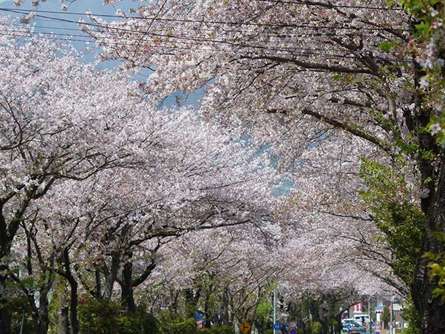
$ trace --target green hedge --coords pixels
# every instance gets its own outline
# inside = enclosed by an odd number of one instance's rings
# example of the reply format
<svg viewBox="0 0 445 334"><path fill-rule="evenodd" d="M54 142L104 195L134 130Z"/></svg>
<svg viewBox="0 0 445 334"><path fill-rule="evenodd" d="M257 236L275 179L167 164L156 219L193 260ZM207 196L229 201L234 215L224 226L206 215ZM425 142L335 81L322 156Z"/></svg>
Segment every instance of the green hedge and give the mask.
<svg viewBox="0 0 445 334"><path fill-rule="evenodd" d="M188 318L185 319L174 315L167 311L161 313L158 319L142 310L129 314L124 311L119 303L110 301L104 301L88 299L79 304L80 334L234 334L233 326L220 326L198 330L194 318Z"/></svg>
<svg viewBox="0 0 445 334"><path fill-rule="evenodd" d="M162 334L196 334L197 332L196 324L195 320L193 318L189 319L178 319L174 321L169 322L160 320L160 325Z"/></svg>
<svg viewBox="0 0 445 334"><path fill-rule="evenodd" d="M235 334L234 327L229 325L223 325L221 326L217 326L206 329L201 332L203 332L209 334Z"/></svg>
<svg viewBox="0 0 445 334"><path fill-rule="evenodd" d="M151 315L139 309L136 313L129 314L123 311L120 304L114 302L89 299L79 305L80 334L160 334L159 325L158 321Z"/></svg>

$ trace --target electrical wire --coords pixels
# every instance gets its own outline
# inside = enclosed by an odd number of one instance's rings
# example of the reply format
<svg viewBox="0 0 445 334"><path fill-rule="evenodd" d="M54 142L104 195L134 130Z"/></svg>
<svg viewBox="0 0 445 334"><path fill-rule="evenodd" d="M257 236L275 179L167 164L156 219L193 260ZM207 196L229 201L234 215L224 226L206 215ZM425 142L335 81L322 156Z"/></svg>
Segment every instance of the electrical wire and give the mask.
<svg viewBox="0 0 445 334"><path fill-rule="evenodd" d="M295 48L286 48L284 47L280 48L263 46L259 45L243 44L239 43L235 46L240 47L258 49L264 49L273 51L286 52L290 52L292 53L302 51L306 52L310 52L315 55L324 55L340 57L345 58L356 58L356 56L352 56L345 54L339 55L324 53L320 53L320 48L316 49L299 47ZM87 42L94 42L97 40L89 35L72 34L41 31L35 32L42 35L54 36L61 36L69 38L88 38ZM204 43L218 44L222 42L218 40L210 40L200 41L200 43L190 43L184 44L188 41L179 41L187 46L184 50L189 50L189 46L207 46L209 45ZM113 45L134 46L130 41L140 41L140 38L133 38L128 37L119 39L126 41L131 43L113 42ZM168 40L160 42L158 47L172 47L171 43L173 43ZM66 29L72 31L81 31L80 29L64 28L59 27L59 29ZM48 29L52 27L39 26L35 26L32 28L37 28ZM0 25L4 26L9 27L9 25L0 23ZM19 31L15 30L9 30L16 32L21 32L22 30ZM19 26L13 26L16 28L22 28ZM177 47L177 44L174 44L173 47ZM220 50L226 52L228 51ZM149 35L150 33L145 34Z"/></svg>
<svg viewBox="0 0 445 334"><path fill-rule="evenodd" d="M349 32L343 35L336 32L329 32L325 31L319 32L302 33L298 34L292 33L275 32L271 31L261 31L261 37L279 38L281 39L286 38L290 39L303 38L324 37L337 36L350 36ZM137 30L123 29L107 25L97 24L86 22L82 22L72 21L67 23L69 23L77 25L81 24L94 27L117 31L128 32L134 34L147 34L146 32ZM50 26L32 25L37 28L58 30L77 31L81 30L78 28L58 27L54 26ZM235 30L224 30L223 33L240 33L243 31ZM384 38L384 36L377 36L373 34L362 33L362 36L371 36L375 38L380 37ZM201 29L200 32L206 32L210 34L216 33L212 30ZM52 21L52 19L42 18L42 20L48 21Z"/></svg>
<svg viewBox="0 0 445 334"><path fill-rule="evenodd" d="M289 34L268 32L260 34L262 36L274 38L276 37L279 38L307 38L320 37L339 36L333 32L308 33L302 34ZM73 28L53 26L49 26L35 25L33 23L32 27L35 28L53 30L60 30L73 31L77 32L82 31L78 28ZM226 33L236 33L236 31L223 31ZM211 33L215 31L204 30L200 31L205 31ZM143 34L143 32L135 31L133 32ZM4 24L0 23L0 25L9 26L8 24Z"/></svg>
<svg viewBox="0 0 445 334"><path fill-rule="evenodd" d="M97 43L100 45L96 40L88 36L46 32L33 32L21 30L9 30L9 32L0 32L0 35L13 37L36 38L42 38L50 40L56 40L74 42L81 42L94 44ZM354 56L348 55L332 54L316 52L318 50L310 49L304 49L302 48L300 53L292 52L292 56L309 57L320 56L326 59L332 59L357 58ZM164 47L168 51L172 49L185 50L190 51L190 47L193 46L193 51L209 51L209 48L194 48L197 46L206 46L203 44L194 44L183 47L174 45L161 45L158 47ZM135 46L131 43L111 42L110 44L114 46ZM227 51L218 49L213 49L212 52L219 52L227 54ZM78 39L80 38L90 38L88 39Z"/></svg>
<svg viewBox="0 0 445 334"><path fill-rule="evenodd" d="M65 38L46 36L43 37L38 35L34 35L29 33L25 33L22 31L15 33L10 33L0 32L0 36L6 36L16 38L25 38L27 39L42 38L45 40L57 41L68 42L74 42L89 43L94 44L95 40L90 41L71 38ZM289 60L290 64L293 60L298 60L297 56L298 57L305 58L314 58L314 54L310 53L293 53L294 59L290 58ZM318 55L325 60L340 60L346 58L348 58L343 55L335 56L337 55ZM303 68L302 70L306 72L321 73L330 72L329 70L320 68ZM190 47L186 48L174 47L169 47L172 49L177 49L186 50L190 51ZM251 55L249 54L238 54L239 58L248 57ZM208 51L208 49L193 48L193 51ZM222 52L226 54L227 52L220 50L212 50L212 52ZM335 66L338 63L334 62L331 65ZM262 55L265 57L267 61L267 55ZM168 54L169 50L166 50ZM398 62L404 62L403 60ZM261 55L258 56L261 57Z"/></svg>
<svg viewBox="0 0 445 334"><path fill-rule="evenodd" d="M82 25L109 30L120 32L135 33L152 36L163 38L189 41L200 42L206 42L214 44L225 44L234 47L246 48L263 49L268 50L283 51L282 49L266 46L251 45L235 42L224 40L218 40L209 38L205 38L186 36L182 36L170 34L164 34L152 32L144 32L128 29L120 28L112 26L88 22L81 22L80 24ZM51 20L66 22L75 24L79 24L79 22L67 19L61 18L50 17L45 15L36 14L37 17L39 17ZM9 11L16 12L15 10L7 10ZM290 50L283 50L288 51Z"/></svg>
<svg viewBox="0 0 445 334"><path fill-rule="evenodd" d="M0 11L11 12L22 14L36 13L36 17L44 17L56 20L65 20L70 21L69 19L65 19L45 16L38 14L50 14L71 15L93 17L116 18L121 19L151 20L161 22L193 23L216 25L252 26L265 27L283 27L298 28L321 29L361 30L382 31L386 29L380 28L373 28L345 27L325 26L301 24L271 23L238 22L211 20L186 19L146 16L135 16L123 17L118 15L91 13L60 11L55 11L31 9L23 9L19 8L15 9L0 7ZM395 27L390 29L397 31L404 31L404 28ZM263 0L266 1L274 1L272 0Z"/></svg>
<svg viewBox="0 0 445 334"><path fill-rule="evenodd" d="M267 53L267 51L274 51L283 52L286 57L290 55L293 57L288 59L291 63L292 59L305 58L321 58L329 60L333 60L354 59L359 60L359 56L350 54L337 54L322 52L318 49L307 49L303 48L295 49L275 49L264 47L266 53L262 54L254 53L255 56L263 57L280 56L277 52L271 55ZM10 29L9 32L1 32L0 35L13 37L32 38L43 38L49 40L53 40L69 42L81 42L89 44L96 44L103 47L102 43L89 36L47 32L35 32L20 30L14 30ZM156 48L165 48L165 53L175 50L190 51L190 50L207 52L228 54L228 50L214 49L216 48L210 49L208 44L198 43L191 44L179 45L162 44L156 46ZM135 45L134 43L127 43L119 41L114 41L107 44L114 47L122 46L125 47L131 47ZM404 60L400 60L380 58L381 61L406 62ZM240 58L248 55L252 57L252 51L247 49L247 53L241 54ZM141 51L144 52L143 48Z"/></svg>
<svg viewBox="0 0 445 334"><path fill-rule="evenodd" d="M316 53L317 50L305 48L281 48L259 45L254 45L225 40L187 36L182 36L170 34L164 34L152 32L144 32L95 23L87 22L81 22L80 24L97 28L134 34L139 34L165 38L169 40L161 42L165 44L159 44L160 47L184 49L177 45L166 45L165 43L170 41L170 39L176 39L183 43L190 42L195 42L194 46L207 46L203 51L208 49L209 44L204 43L217 44L224 44L240 48L261 49L267 51L290 52L296 54L295 51L307 51L311 54L305 53L299 53L299 55L306 56L321 56L345 58L357 58L357 56L348 54L339 55L323 53ZM66 37L61 40L69 40L79 42L86 42L88 43L96 41L94 37L81 35L41 32L39 33L53 37L61 36ZM9 9L0 7L0 11L4 11L22 14L25 12L42 12L64 14L68 13L65 12L33 10L15 9ZM53 17L39 14L35 14L35 16L51 21L60 21L75 24L79 24L79 22L63 18ZM274 35L271 37L279 37L284 36L287 38L304 37L314 37L315 34L307 35ZM311 27L320 29L336 29L351 28L353 27L311 26ZM128 44L112 42L107 44L113 45L134 46L132 43ZM201 23L204 21L191 20L187 20L196 23ZM292 25L292 27L308 27L308 25L300 25L296 26ZM66 28L60 28L58 29L74 30L78 31L78 29ZM219 21L219 23L227 24L231 24L234 22L225 22ZM78 38L90 38L93 40L81 40ZM191 45L188 43L185 50L189 50ZM150 18L156 20L165 20L162 18ZM128 36L124 39L128 41L132 40ZM75 12L69 12L68 14L79 14ZM137 39L134 41L139 41L142 39ZM223 53L228 51L221 50ZM92 15L84 13L83 15ZM273 27L278 25L269 25ZM263 24L255 24L263 26ZM216 21L211 22L216 24ZM79 39L72 39L76 37ZM100 14L98 16L104 16Z"/></svg>

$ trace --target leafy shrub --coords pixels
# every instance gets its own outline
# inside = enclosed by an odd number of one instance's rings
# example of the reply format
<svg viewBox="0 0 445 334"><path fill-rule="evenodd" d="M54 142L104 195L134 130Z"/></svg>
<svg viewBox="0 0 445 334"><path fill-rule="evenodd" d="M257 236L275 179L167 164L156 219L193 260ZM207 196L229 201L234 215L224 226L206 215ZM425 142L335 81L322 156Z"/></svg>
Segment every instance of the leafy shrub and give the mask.
<svg viewBox="0 0 445 334"><path fill-rule="evenodd" d="M79 305L78 314L79 312L80 331L81 333L102 334L112 334L117 333L118 324L117 319L119 315L120 306L115 303L111 302L88 299Z"/></svg>
<svg viewBox="0 0 445 334"><path fill-rule="evenodd" d="M322 330L322 326L320 322L316 321L315 321L311 323L310 329L310 333L313 334L320 334Z"/></svg>
<svg viewBox="0 0 445 334"><path fill-rule="evenodd" d="M23 322L23 333L32 333L36 332L35 324L31 316L31 309L27 299L23 296L17 293L9 295L6 300L0 298L0 309L4 309L8 311L11 318L10 319L11 323L12 333L19 333L21 327Z"/></svg>
<svg viewBox="0 0 445 334"><path fill-rule="evenodd" d="M89 299L79 305L79 311L80 333L85 334L160 334L158 321L152 316L141 310L130 314L125 312L122 308L120 304L112 301L104 301Z"/></svg>
<svg viewBox="0 0 445 334"><path fill-rule="evenodd" d="M198 333L195 320L192 318L188 318L190 319L176 319L172 321L166 322L168 321L162 321L160 322L161 330L163 334L194 334Z"/></svg>
<svg viewBox="0 0 445 334"><path fill-rule="evenodd" d="M410 297L405 301L404 305L402 317L408 322L408 328L403 329L400 333L407 334L420 334L421 332L420 327L421 329L422 325L423 318L419 313L414 306L412 301Z"/></svg>
<svg viewBox="0 0 445 334"><path fill-rule="evenodd" d="M208 329L205 332L209 334L235 334L235 332L233 326L227 325L223 325L221 326L215 326Z"/></svg>

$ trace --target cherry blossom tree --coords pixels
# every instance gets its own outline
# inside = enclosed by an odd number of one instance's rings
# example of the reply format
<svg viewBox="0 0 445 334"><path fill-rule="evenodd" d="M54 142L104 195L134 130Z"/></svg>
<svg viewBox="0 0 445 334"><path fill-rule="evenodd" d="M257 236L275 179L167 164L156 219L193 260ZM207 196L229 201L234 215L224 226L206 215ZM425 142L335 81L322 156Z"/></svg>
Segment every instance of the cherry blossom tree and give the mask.
<svg viewBox="0 0 445 334"><path fill-rule="evenodd" d="M399 264L407 260L403 251L409 248L411 272L403 272L400 267L395 272L408 287L420 320L414 324L425 333L442 333L445 329L440 314L444 314L444 304L433 293L438 286L438 278L430 277L428 268L432 262L424 254L444 252L440 236L444 233L443 211L444 190L443 119L443 6L440 2L376 1L362 2L322 1L210 1L182 2L163 0L138 8L136 16L111 24L94 17L82 26L103 45L105 57L125 59L129 66L156 68L144 87L154 101L177 91L191 91L204 86L206 92L202 107L207 114L234 124L242 122L258 136L276 144L274 148L291 161L298 163L301 152L329 136L342 137L355 136L365 143L369 150L375 152L372 161L365 162L360 173L368 188L363 193L368 212L387 240ZM386 180L398 180L404 184L400 190L390 189L385 196L380 196ZM409 235L410 245L399 243L403 228L416 232ZM392 235L390 225L398 230ZM347 193L353 193L358 187L354 187Z"/></svg>
<svg viewBox="0 0 445 334"><path fill-rule="evenodd" d="M161 258L165 258L156 269L147 286L155 286L159 289L148 289L141 298L148 298L154 307L167 307L175 312L181 310L181 303L189 303L195 308L199 307L206 313L209 319L218 319L226 323L240 324L246 321L254 323L256 315L256 308L261 301L270 299L274 286L286 305L296 305L307 295L330 302L332 307L342 302L342 310L331 315L338 320L345 309L365 297L398 293L396 289L369 272L368 266L386 278L392 277L385 270L380 261L362 256L372 253L363 251L362 240L354 240L364 234L371 239L366 228L357 224L357 232L343 217L327 224L324 217L308 217L307 212L295 212L295 206L288 204L294 211L279 209L280 213L274 215L274 220L268 224L262 224L248 229L244 226L233 229L201 231L185 236L173 244L169 244L160 253ZM340 231L347 225L348 231ZM187 298L183 299L183 291ZM372 241L366 238L366 242Z"/></svg>
<svg viewBox="0 0 445 334"><path fill-rule="evenodd" d="M132 312L135 308L133 291L146 280L156 265L156 253L164 242L193 230L203 230L261 222L267 216L274 201L269 188L276 182L276 177L268 162L253 146L229 135L215 126L204 123L200 114L192 110L158 110L151 107L140 93L138 84L129 82L128 75L97 71L93 66L82 64L75 53L44 40L20 43L9 35L2 37L1 124L2 193L1 197L2 213L0 222L2 290L6 292L6 284L13 280L27 298L38 333L46 333L49 323L49 296L59 275L66 280L70 289L70 323L73 334L78 331L77 313L78 288L91 292L97 298L111 298L117 281L120 287L122 303ZM2 307L1 320L2 332L9 333L8 312ZM28 288L24 282L33 279L35 288Z"/></svg>
<svg viewBox="0 0 445 334"><path fill-rule="evenodd" d="M256 308L262 297L269 297L272 285L281 269L277 267L273 258L275 254L276 241L270 230L270 222L257 222L257 224L202 231L198 231L184 236L174 244L170 244L161 252L160 256L165 259L153 274L152 281L163 286L162 291L154 291L154 296L162 298L158 302L178 312L181 306L181 295L186 308L199 309L204 311L207 319L226 324L233 324L237 326L246 321L252 323L255 319Z"/></svg>
<svg viewBox="0 0 445 334"><path fill-rule="evenodd" d="M134 115L138 114L144 106L142 98L137 95L137 86L128 82L125 76L108 73L99 73L91 66L83 65L75 54L44 40L37 40L27 43L17 43L12 32L1 36L1 50L1 142L2 181L1 190L0 246L1 272L0 281L3 292L7 279L14 276L10 269L12 250L21 225L32 234L33 210L35 203L45 197L52 188L65 182L86 180L101 171L117 167L132 168L139 164L137 149L144 149L131 144L137 140L143 141L145 133L132 131ZM2 332L8 333L8 323L7 310L2 307L1 320ZM41 330L45 331L46 324L43 320Z"/></svg>
<svg viewBox="0 0 445 334"><path fill-rule="evenodd" d="M94 288L88 288L89 284L85 279L81 279L83 286L97 298L111 299L114 283L118 282L121 288L123 302L129 311L135 311L133 290L144 282L156 266L156 252L163 243L190 231L211 229L259 222L267 212L268 201L273 202L271 196L265 196L267 189L274 180L274 173L267 172L267 166L258 166L254 160L265 161L260 157L255 158L255 152L237 143L230 144L230 137L217 136L216 128L204 126L195 116L186 118L176 114L164 116L162 112L147 113L143 114L147 120L159 122L156 126L152 124L150 143L152 147L146 151L144 167L136 169L115 169L104 172L90 180L90 189L81 188L76 201L66 195L61 197L64 202L58 202L57 206L41 204L56 211L59 215L74 222L83 216L85 222L85 236L82 240L82 253L86 258L82 269L90 271L93 266L97 268L93 282ZM74 216L66 216L65 206L76 208ZM78 192L74 187L69 193Z"/></svg>

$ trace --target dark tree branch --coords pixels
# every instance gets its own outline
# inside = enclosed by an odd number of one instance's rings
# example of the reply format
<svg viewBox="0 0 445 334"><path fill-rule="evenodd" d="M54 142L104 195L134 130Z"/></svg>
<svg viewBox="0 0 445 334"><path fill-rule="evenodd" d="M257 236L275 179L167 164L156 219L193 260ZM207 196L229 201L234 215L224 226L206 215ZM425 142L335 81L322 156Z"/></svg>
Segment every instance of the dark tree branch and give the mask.
<svg viewBox="0 0 445 334"><path fill-rule="evenodd" d="M303 114L311 116L323 122L333 126L336 128L340 129L366 140L377 146L390 155L391 151L391 146L387 143L379 139L368 132L352 124L344 123L329 117L322 115L307 108L301 111Z"/></svg>

